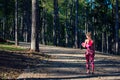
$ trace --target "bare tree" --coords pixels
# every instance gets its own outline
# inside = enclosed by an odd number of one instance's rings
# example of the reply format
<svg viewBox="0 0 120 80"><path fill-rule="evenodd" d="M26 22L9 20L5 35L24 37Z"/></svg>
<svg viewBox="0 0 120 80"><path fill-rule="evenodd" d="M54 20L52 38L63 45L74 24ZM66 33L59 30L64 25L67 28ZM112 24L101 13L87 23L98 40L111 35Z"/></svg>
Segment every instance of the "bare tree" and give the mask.
<svg viewBox="0 0 120 80"><path fill-rule="evenodd" d="M60 37L60 33L59 26L60 28L59 24L59 20L58 7L58 0L54 0L54 21L53 25L54 25L53 33L54 41L54 45L57 45L55 46L59 45Z"/></svg>
<svg viewBox="0 0 120 80"><path fill-rule="evenodd" d="M18 46L18 0L15 0L15 45Z"/></svg>
<svg viewBox="0 0 120 80"><path fill-rule="evenodd" d="M76 7L75 12L75 30L74 28L75 32L75 41L74 42L75 48L78 48L78 28L77 30L78 26L78 0L75 0L75 9Z"/></svg>
<svg viewBox="0 0 120 80"><path fill-rule="evenodd" d="M38 0L32 0L32 27L31 40L31 51L39 51L39 46L38 33L37 26L38 28L37 24L38 20L37 22L38 18L37 17L39 16L37 12L38 12Z"/></svg>
<svg viewBox="0 0 120 80"><path fill-rule="evenodd" d="M116 54L118 54L118 48L119 36L119 20L118 7L118 0L116 0L116 11L115 15L116 17L115 28L116 34L115 32L116 38L115 36L116 46Z"/></svg>

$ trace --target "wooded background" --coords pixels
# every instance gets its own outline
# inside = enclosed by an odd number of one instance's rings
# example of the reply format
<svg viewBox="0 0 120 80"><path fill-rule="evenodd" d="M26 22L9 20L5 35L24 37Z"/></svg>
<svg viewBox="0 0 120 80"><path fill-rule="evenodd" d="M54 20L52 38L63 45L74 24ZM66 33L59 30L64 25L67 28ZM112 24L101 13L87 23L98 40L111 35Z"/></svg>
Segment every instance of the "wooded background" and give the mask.
<svg viewBox="0 0 120 80"><path fill-rule="evenodd" d="M7 40L10 40L15 41L16 45L20 45L18 44L20 41L25 42L31 42L31 50L32 49L36 48L37 51L39 46L40 45L36 45L39 43L47 45L51 45L67 47L78 48L82 48L81 44L85 39L85 33L89 31L93 32L92 33L92 37L95 42L95 47L96 51L100 51L105 53L116 54L120 54L120 48L119 50L120 44L120 26L119 28L120 21L120 17L119 19L120 13L120 1L118 0L0 0L0 38ZM34 48L32 45L35 45Z"/></svg>

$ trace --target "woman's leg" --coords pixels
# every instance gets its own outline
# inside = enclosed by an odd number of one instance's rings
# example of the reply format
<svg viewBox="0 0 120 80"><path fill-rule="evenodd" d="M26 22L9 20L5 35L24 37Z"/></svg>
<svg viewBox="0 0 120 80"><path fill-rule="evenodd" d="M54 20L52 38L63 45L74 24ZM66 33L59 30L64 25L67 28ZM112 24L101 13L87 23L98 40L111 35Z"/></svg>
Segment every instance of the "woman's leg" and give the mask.
<svg viewBox="0 0 120 80"><path fill-rule="evenodd" d="M92 55L90 56L90 60L92 71L93 74L94 72L94 55Z"/></svg>
<svg viewBox="0 0 120 80"><path fill-rule="evenodd" d="M88 74L90 72L89 68L90 70L89 59L89 55L88 54L86 55L85 53L86 61L86 66L87 72Z"/></svg>

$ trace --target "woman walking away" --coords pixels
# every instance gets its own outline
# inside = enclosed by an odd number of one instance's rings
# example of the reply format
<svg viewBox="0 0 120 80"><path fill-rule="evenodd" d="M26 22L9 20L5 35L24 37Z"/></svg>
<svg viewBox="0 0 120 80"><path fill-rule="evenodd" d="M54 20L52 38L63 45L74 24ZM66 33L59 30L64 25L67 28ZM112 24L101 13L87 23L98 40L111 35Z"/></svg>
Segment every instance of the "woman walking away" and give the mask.
<svg viewBox="0 0 120 80"><path fill-rule="evenodd" d="M86 35L87 40L86 38L85 42L82 43L82 45L85 49L86 48L85 56L86 60L86 71L87 69L86 73L90 73L90 66L91 66L92 73L91 71L91 73L94 74L94 59L95 53L94 46L94 42L91 37L91 32L88 32Z"/></svg>

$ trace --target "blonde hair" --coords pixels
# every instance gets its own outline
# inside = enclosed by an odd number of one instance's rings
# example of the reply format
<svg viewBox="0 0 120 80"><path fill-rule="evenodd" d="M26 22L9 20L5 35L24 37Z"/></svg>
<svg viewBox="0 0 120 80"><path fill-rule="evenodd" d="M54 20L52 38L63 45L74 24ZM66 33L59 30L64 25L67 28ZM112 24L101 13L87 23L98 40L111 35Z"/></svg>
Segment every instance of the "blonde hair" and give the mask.
<svg viewBox="0 0 120 80"><path fill-rule="evenodd" d="M86 35L86 36L91 37L91 32L87 32Z"/></svg>

